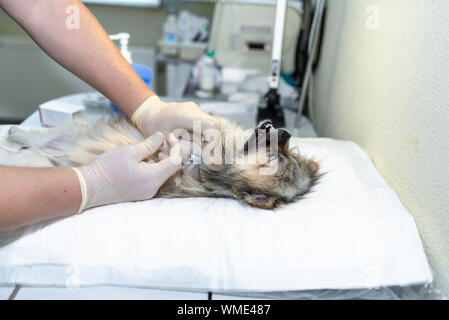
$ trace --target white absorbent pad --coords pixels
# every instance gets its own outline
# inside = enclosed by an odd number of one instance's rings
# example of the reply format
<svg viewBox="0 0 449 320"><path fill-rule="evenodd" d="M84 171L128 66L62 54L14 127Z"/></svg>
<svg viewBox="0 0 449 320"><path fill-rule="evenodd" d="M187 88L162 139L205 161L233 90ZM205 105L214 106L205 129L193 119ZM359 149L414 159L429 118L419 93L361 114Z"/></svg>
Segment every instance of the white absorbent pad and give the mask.
<svg viewBox="0 0 449 320"><path fill-rule="evenodd" d="M291 143L297 145L302 154L313 158L321 164L321 172L326 172L319 183L305 199L273 211L268 211L245 206L234 200L201 198L179 199L157 199L136 203L125 203L87 210L83 214L60 220L32 230L18 239L0 248L0 284L79 286L107 284L128 286L218 290L273 291L319 289L373 288L394 285L411 285L431 282L432 277L413 218L403 206L395 193L376 170L367 155L355 143L328 139L295 139Z"/></svg>

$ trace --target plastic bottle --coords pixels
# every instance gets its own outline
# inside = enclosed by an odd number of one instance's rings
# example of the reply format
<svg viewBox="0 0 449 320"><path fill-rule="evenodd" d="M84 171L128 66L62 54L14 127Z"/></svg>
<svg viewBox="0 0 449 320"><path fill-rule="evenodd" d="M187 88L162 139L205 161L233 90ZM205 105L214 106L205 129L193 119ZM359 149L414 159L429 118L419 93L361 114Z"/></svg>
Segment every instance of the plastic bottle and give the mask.
<svg viewBox="0 0 449 320"><path fill-rule="evenodd" d="M200 88L201 90L210 92L211 90L212 92L215 87L215 62L213 57L215 53L214 49L213 51L209 51L206 55L202 57L201 66Z"/></svg>
<svg viewBox="0 0 449 320"><path fill-rule="evenodd" d="M151 68L147 67L148 66L132 63L132 54L128 47L130 35L129 33L119 33L114 35L110 35L111 40L119 40L120 46L120 51L124 57L131 65L134 70L149 88L152 89L151 85L152 77L152 72ZM117 112L121 113L121 111L114 105L112 105Z"/></svg>
<svg viewBox="0 0 449 320"><path fill-rule="evenodd" d="M176 9L174 7L170 7L168 11L168 15L166 20L163 26L163 34L164 34L163 38L164 42L177 42L178 40L178 25L176 13Z"/></svg>
<svg viewBox="0 0 449 320"><path fill-rule="evenodd" d="M128 46L130 35L127 33L120 33L118 34L112 35L109 37L113 40L120 40L120 51L125 58L131 65L136 72L146 84L151 90L152 70L148 67L143 65L132 63L132 53L129 51Z"/></svg>
<svg viewBox="0 0 449 320"><path fill-rule="evenodd" d="M128 48L128 46L130 35L129 33L117 33L119 34L109 35L110 39L114 41L118 40L120 44L120 51L126 60L131 64L132 62L132 55Z"/></svg>

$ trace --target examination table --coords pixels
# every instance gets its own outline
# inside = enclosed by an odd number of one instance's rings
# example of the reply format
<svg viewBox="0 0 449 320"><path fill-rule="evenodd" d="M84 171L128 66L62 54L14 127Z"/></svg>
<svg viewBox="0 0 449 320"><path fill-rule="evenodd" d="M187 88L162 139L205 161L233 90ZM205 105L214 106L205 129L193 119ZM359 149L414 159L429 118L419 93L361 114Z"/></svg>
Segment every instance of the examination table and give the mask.
<svg viewBox="0 0 449 320"><path fill-rule="evenodd" d="M156 199L135 203L126 203L91 209L78 216L28 228L21 237L7 242L0 247L0 299L255 299L419 299L433 297L432 276L415 223L394 192L377 171L364 151L352 142L312 137L315 131L304 117L302 129L295 132L302 138L292 138L292 144L297 146L302 154L312 157L320 163L325 174L313 192L300 201L272 212L244 206L231 199ZM200 104L206 111L228 117L243 124L252 122L255 114L254 106L238 106L224 102L207 101ZM92 122L102 115L111 116L108 104L99 94L90 93L63 98L82 101L91 109L87 122ZM24 122L22 126L40 126L39 116L35 113ZM3 125L0 129L0 140L6 134L8 127ZM294 117L287 114L287 125Z"/></svg>

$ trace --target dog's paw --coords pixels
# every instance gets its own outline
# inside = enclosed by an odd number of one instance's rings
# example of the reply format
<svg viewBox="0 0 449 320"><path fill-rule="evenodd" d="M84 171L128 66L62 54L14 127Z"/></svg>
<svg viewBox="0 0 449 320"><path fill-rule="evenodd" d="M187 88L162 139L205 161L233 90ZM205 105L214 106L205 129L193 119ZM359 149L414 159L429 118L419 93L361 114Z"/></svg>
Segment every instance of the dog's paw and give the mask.
<svg viewBox="0 0 449 320"><path fill-rule="evenodd" d="M11 126L8 131L8 135L6 139L7 141L16 145L23 146L28 146L29 144L28 142L30 138L30 133L27 134L27 132L21 128L17 126Z"/></svg>

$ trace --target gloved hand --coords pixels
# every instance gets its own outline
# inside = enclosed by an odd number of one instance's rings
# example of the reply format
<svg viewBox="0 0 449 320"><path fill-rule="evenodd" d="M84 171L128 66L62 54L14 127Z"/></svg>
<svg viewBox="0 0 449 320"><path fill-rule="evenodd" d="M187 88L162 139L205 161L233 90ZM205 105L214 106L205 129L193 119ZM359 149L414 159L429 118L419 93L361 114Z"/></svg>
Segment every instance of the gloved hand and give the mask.
<svg viewBox="0 0 449 320"><path fill-rule="evenodd" d="M187 161L184 163L188 163L192 158L192 156L196 159L201 158L202 154L202 149L201 145L198 144L193 141L188 141L182 139L178 141L181 146L181 150L183 161ZM157 157L158 160L164 160L164 159L169 157L170 155L170 146L167 142L163 142L165 143L159 148L159 151Z"/></svg>
<svg viewBox="0 0 449 320"><path fill-rule="evenodd" d="M151 96L135 111L131 119L132 123L137 126L144 135L145 136L149 136L158 131L162 132L166 135L176 129L186 129L192 131L193 129L193 121L201 121L201 132L208 129L217 127L217 123L214 118L200 109L198 105L193 102L173 103L167 103L162 101L156 96Z"/></svg>
<svg viewBox="0 0 449 320"><path fill-rule="evenodd" d="M164 135L158 132L153 135L142 142L137 144L124 146L107 152L99 156L95 161L88 165L75 169L81 184L82 197L83 197L79 212L84 209L103 205L123 202L144 200L152 198L167 179L173 175L181 166L182 161L181 150L181 146L177 139L171 134L168 137L167 141L170 148L169 152L170 156L158 162L151 160L147 162L143 161L157 152L159 148L164 142Z"/></svg>

